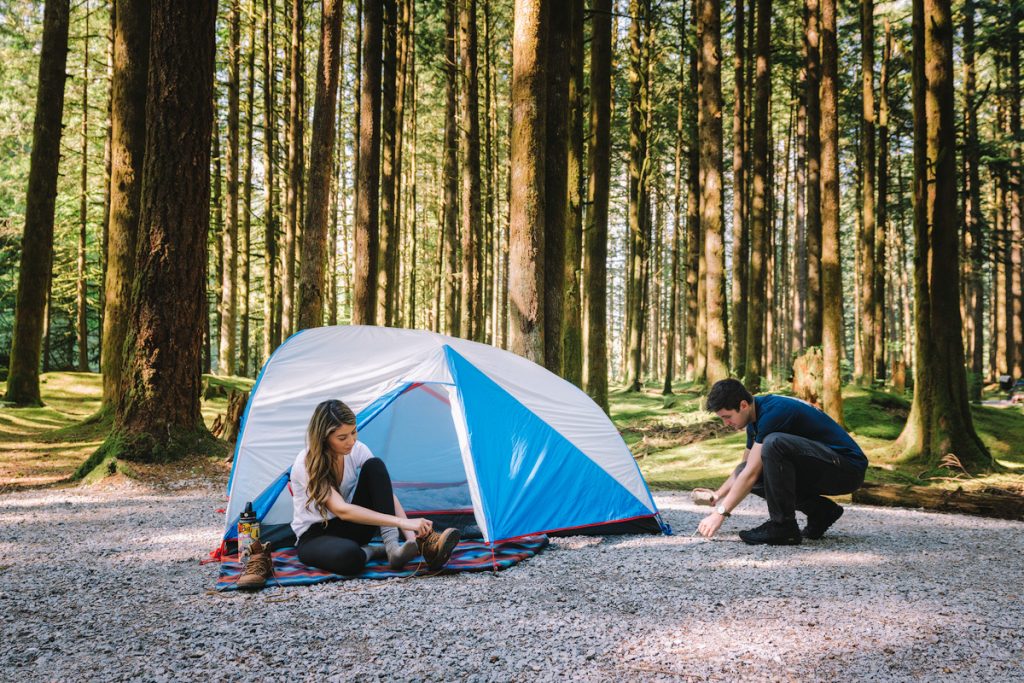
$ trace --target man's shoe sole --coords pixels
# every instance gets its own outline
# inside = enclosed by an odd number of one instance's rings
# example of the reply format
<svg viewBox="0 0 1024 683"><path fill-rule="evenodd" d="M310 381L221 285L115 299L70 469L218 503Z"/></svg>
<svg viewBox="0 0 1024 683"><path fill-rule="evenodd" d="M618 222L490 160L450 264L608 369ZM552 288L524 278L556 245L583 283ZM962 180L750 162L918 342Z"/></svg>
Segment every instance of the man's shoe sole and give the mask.
<svg viewBox="0 0 1024 683"><path fill-rule="evenodd" d="M783 538L781 539L769 539L763 540L757 539L749 540L741 534L740 537L747 545L770 545L774 546L793 545L797 545L801 544L802 540L801 536Z"/></svg>

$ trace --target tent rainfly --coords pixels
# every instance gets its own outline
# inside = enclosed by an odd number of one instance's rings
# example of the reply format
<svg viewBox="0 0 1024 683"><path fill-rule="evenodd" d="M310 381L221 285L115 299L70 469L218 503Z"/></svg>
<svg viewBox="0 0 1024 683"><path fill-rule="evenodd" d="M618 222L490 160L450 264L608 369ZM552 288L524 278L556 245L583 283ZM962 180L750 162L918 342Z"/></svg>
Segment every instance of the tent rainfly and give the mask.
<svg viewBox="0 0 1024 683"><path fill-rule="evenodd" d="M424 331L365 326L338 326L303 330L281 345L263 367L244 414L229 483L223 551L235 540L238 516L250 500L262 522L263 537L281 545L295 540L291 534L292 500L288 486L290 465L305 446L306 427L315 406L326 399L341 399L357 414L358 438L387 464L398 498L411 516L426 516L442 524L456 525L492 543L538 533L669 533L633 457L609 418L584 392L545 369L517 355L487 345Z"/></svg>

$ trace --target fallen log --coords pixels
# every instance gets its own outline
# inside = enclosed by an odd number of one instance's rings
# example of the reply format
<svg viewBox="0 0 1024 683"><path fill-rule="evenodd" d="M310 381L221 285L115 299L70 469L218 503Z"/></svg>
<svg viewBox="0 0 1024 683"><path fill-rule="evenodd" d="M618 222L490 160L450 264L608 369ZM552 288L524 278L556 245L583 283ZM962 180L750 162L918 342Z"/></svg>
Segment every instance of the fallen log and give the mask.
<svg viewBox="0 0 1024 683"><path fill-rule="evenodd" d="M868 483L864 483L862 487L852 494L853 502L884 506L908 507L1013 520L1024 520L1024 496L1008 492L978 491L964 491L961 486L954 490L917 486Z"/></svg>

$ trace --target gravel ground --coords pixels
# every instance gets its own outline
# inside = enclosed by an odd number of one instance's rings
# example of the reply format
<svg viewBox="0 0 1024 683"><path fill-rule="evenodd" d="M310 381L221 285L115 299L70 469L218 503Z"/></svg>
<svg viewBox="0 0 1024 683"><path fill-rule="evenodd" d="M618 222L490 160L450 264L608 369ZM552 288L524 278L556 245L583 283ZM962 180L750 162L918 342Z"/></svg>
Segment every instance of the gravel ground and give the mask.
<svg viewBox="0 0 1024 683"><path fill-rule="evenodd" d="M222 490L193 484L176 491L155 491L136 486L32 491L0 495L0 678L8 680L414 680L698 680L702 681L919 680L1024 681L1024 523L852 505L828 538L791 548L747 547L735 532L758 524L767 513L761 500L745 501L714 542L691 535L705 509L692 506L686 494L666 493L655 496L676 537L561 537L540 555L507 571L409 580L336 582L311 587L271 588L255 594L212 593L217 567L198 563L220 538Z"/></svg>

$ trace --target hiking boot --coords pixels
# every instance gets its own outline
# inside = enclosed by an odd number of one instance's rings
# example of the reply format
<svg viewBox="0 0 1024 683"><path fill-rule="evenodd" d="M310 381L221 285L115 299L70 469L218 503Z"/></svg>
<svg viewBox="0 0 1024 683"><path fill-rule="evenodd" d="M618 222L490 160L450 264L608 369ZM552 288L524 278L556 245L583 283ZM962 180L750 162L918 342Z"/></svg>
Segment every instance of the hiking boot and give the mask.
<svg viewBox="0 0 1024 683"><path fill-rule="evenodd" d="M826 531L843 515L844 511L843 507L828 499L821 499L827 501L827 505L823 503L813 514L808 514L807 519L807 523L801 533L804 538L814 540L822 538Z"/></svg>
<svg viewBox="0 0 1024 683"><path fill-rule="evenodd" d="M273 564L270 546L266 544L262 544L258 541L253 541L250 547L250 555L243 572L239 577L236 584L239 589L248 590L254 590L262 588L273 572Z"/></svg>
<svg viewBox="0 0 1024 683"><path fill-rule="evenodd" d="M764 544L773 545L795 545L800 544L802 539L798 525L794 519L783 523L777 523L769 521L753 529L738 532L740 538L746 543L752 545Z"/></svg>
<svg viewBox="0 0 1024 683"><path fill-rule="evenodd" d="M410 562L419 552L417 541L406 541L403 543L390 543L385 545L389 566L393 569L400 569Z"/></svg>
<svg viewBox="0 0 1024 683"><path fill-rule="evenodd" d="M430 570L437 570L444 566L448 561L461 536L459 529L449 528L440 533L432 531L426 536L417 540L420 551Z"/></svg>

